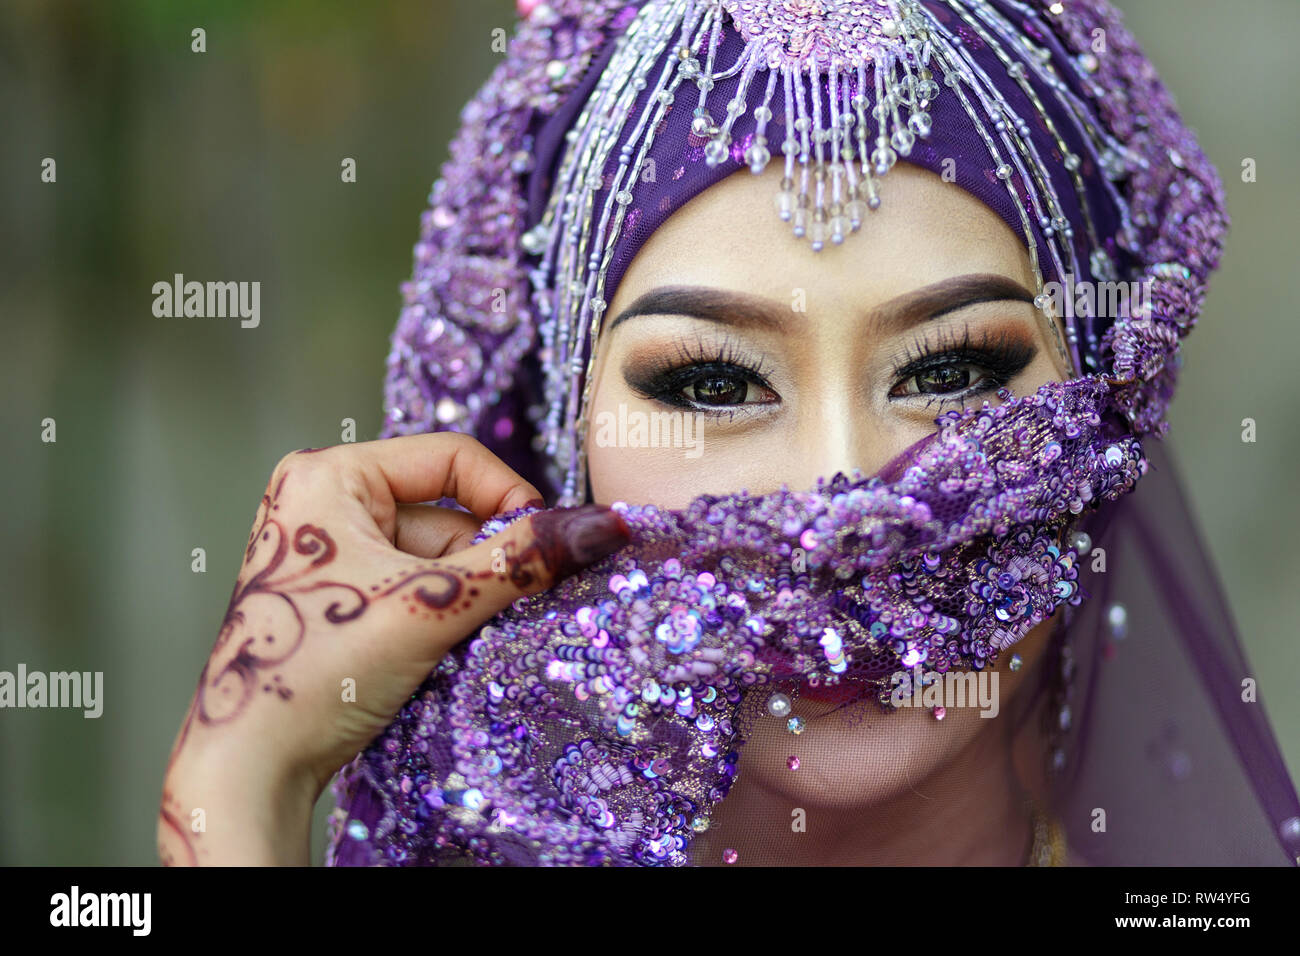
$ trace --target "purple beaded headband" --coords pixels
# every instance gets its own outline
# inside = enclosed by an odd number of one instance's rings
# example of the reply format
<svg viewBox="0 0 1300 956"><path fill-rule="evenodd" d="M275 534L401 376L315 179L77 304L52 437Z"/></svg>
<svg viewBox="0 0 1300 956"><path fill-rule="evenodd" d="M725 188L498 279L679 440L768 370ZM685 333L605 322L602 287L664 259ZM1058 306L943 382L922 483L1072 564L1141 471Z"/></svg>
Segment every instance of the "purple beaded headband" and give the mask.
<svg viewBox="0 0 1300 956"><path fill-rule="evenodd" d="M840 2L832 1L658 0L630 3L520 3L525 16L505 61L464 113L464 125L430 198L388 365L384 436L446 428L470 432L537 481L550 480L565 505L584 501L587 382L605 304L631 259L656 225L697 192L744 166L760 170L780 149L786 171L776 209L804 242L844 242L887 193L887 169L901 158L946 175L992 207L1025 237L1039 285L1036 303L1054 332L1062 298L1043 279L1064 283L1069 360L1074 374L1105 374L1134 434L1164 433L1183 337L1193 324L1226 227L1220 181L1114 10L1098 0L1049 5L977 0ZM1112 315L1073 288L1116 281L1149 285L1146 301L1112 301ZM536 475L539 452L547 474Z"/></svg>

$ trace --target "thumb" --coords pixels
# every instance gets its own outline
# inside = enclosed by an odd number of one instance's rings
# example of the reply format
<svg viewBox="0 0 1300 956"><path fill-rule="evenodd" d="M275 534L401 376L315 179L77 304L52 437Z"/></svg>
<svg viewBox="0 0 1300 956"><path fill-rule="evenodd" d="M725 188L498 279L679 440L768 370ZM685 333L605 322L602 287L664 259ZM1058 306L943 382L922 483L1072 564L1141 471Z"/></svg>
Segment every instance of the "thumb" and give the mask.
<svg viewBox="0 0 1300 956"><path fill-rule="evenodd" d="M487 617L498 612L520 597L537 593L596 562L630 542L630 530L621 515L601 505L586 505L576 508L539 512L512 524L494 536L456 554L454 559L472 569L480 595L476 605L477 616Z"/></svg>

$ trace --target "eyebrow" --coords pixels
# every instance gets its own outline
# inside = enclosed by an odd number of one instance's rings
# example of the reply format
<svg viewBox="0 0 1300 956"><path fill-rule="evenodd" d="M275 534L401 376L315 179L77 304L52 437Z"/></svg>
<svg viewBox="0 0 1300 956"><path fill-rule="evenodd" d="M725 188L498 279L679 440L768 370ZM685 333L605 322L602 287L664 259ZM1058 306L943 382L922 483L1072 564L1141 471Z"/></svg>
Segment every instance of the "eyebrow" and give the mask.
<svg viewBox="0 0 1300 956"><path fill-rule="evenodd" d="M626 321L639 316L658 316L679 315L737 327L779 332L788 331L794 311L768 298L746 293L699 286L665 286L650 290L639 297L608 326L610 332ZM991 273L955 276L896 297L871 310L871 317L879 327L902 326L939 317L976 304L999 301L1019 301L1033 304L1034 295L1019 283L1004 275Z"/></svg>

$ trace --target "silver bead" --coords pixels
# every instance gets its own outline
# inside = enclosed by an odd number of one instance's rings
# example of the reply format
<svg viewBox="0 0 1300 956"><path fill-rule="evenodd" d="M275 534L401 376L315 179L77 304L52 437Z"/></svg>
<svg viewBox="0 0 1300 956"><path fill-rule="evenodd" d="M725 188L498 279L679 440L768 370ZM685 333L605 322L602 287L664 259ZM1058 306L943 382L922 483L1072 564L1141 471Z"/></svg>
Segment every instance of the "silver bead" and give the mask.
<svg viewBox="0 0 1300 956"><path fill-rule="evenodd" d="M1073 533L1070 537L1070 547L1077 552L1080 556L1091 553L1091 537L1082 531Z"/></svg>
<svg viewBox="0 0 1300 956"><path fill-rule="evenodd" d="M766 703L767 709L770 714L775 717L784 717L788 715L792 706L790 698L783 693L775 693L769 697Z"/></svg>

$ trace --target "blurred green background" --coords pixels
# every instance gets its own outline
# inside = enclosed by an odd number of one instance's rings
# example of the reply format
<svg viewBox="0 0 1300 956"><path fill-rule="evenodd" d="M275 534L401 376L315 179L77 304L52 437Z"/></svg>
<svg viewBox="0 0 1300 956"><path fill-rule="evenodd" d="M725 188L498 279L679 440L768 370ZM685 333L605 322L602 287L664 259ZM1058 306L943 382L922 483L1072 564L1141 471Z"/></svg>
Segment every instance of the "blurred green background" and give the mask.
<svg viewBox="0 0 1300 956"><path fill-rule="evenodd" d="M464 104L495 66L491 30L514 25L514 0L389 0L383 3L205 0L6 0L0 12L0 314L3 318L3 573L0 582L0 669L104 671L104 715L88 721L77 711L0 710L0 864L152 864L162 770L230 594L256 506L275 461L290 449L339 443L341 419L355 418L358 441L379 433L384 362L422 211ZM1297 509L1293 507L1300 454L1295 222L1300 221L1300 124L1290 92L1300 86L1300 24L1294 0L1121 0L1120 5L1225 179L1234 229L1199 325L1189 340L1170 441L1230 597L1277 733L1291 767L1300 769L1300 667ZM262 291L260 328L241 330L237 321L155 319L151 286L179 272L196 279L259 279ZM319 861L328 796L317 807L314 858ZM339 182L342 158L357 159L357 183ZM41 443L40 421L57 419L58 443ZM207 30L207 53L190 52L192 28ZM39 179L44 157L57 159L57 184ZM207 551L207 574L190 571L195 546ZM1257 443L1240 441L1245 417L1257 420ZM1258 182L1240 181L1245 157L1257 161Z"/></svg>

